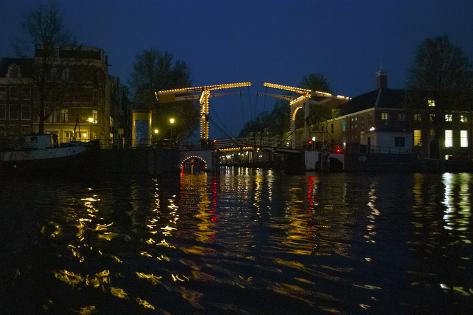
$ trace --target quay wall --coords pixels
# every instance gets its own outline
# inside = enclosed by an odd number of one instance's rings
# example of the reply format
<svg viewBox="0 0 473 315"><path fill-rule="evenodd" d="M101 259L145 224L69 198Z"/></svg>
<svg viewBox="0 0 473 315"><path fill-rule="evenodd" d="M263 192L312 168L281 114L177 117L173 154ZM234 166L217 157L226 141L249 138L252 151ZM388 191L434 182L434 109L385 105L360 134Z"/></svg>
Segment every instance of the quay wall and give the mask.
<svg viewBox="0 0 473 315"><path fill-rule="evenodd" d="M159 175L169 173L175 173L179 172L179 150L175 149L156 149L148 147L126 150L114 149L98 150L91 154L87 162L88 168L101 173L124 174L140 174Z"/></svg>

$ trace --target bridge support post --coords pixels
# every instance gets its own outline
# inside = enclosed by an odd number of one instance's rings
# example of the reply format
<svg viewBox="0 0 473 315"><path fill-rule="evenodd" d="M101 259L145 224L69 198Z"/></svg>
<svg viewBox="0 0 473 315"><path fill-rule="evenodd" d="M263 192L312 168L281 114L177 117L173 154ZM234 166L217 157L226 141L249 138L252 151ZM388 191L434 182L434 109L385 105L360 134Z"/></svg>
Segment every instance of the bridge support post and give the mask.
<svg viewBox="0 0 473 315"><path fill-rule="evenodd" d="M303 143L308 140L309 136L308 124L308 120L310 112L309 106L309 102L305 102L303 106L304 114L304 136Z"/></svg>

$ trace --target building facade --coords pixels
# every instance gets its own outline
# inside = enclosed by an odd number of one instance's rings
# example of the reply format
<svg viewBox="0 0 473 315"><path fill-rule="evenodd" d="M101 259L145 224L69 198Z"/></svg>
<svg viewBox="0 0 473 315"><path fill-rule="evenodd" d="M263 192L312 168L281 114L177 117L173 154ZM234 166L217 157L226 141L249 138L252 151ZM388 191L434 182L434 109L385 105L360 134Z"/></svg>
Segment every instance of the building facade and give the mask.
<svg viewBox="0 0 473 315"><path fill-rule="evenodd" d="M46 76L45 84L41 84L38 72L43 66L43 53L41 49L36 49L34 59L15 59L3 58L0 67L0 137L13 137L40 131L40 117L43 110L45 133L56 134L60 143L66 143L72 141L87 141L96 140L103 144L113 143L114 139L126 138L126 122L130 120L126 90L120 83L118 79L110 76L108 72L107 58L102 49L91 47L74 48L58 50L55 57L49 66L51 73ZM40 104L44 101L44 109Z"/></svg>
<svg viewBox="0 0 473 315"><path fill-rule="evenodd" d="M32 133L33 123L32 105L33 107L32 78L33 63L32 59L25 59L3 58L0 63L0 141L8 137L14 137L19 135Z"/></svg>
<svg viewBox="0 0 473 315"><path fill-rule="evenodd" d="M326 133L332 147L337 146L343 147L347 153L383 153L414 154L423 158L472 159L472 111L458 110L448 108L447 104L437 104L435 99L427 92L413 104L409 97L409 91L388 88L386 72L377 72L377 89L355 97L341 107L337 117L323 123Z"/></svg>

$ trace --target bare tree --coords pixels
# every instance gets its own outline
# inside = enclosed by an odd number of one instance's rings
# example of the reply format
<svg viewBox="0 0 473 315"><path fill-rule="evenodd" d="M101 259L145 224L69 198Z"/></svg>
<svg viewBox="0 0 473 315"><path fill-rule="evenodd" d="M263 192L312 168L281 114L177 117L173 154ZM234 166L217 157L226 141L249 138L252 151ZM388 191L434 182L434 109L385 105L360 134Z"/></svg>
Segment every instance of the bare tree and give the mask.
<svg viewBox="0 0 473 315"><path fill-rule="evenodd" d="M420 92L423 94L430 93L436 100L440 108L447 109L469 109L468 105L473 95L473 73L471 63L467 56L464 53L462 49L452 44L447 36L440 36L438 37L425 39L418 49L415 58L415 60L410 70L408 80L408 86L411 91Z"/></svg>
<svg viewBox="0 0 473 315"><path fill-rule="evenodd" d="M178 122L173 128L174 134L182 138L189 137L198 126L199 114L197 106L191 101L187 102L172 103L163 105L156 105L156 101L154 95L154 91L176 88L190 87L191 83L189 70L185 62L178 59L176 61L171 53L152 49L148 49L137 55L134 64L134 69L131 75L130 85L133 90L135 107L138 105L146 109L153 109L153 121L156 127L163 131L163 134L170 134L171 128L168 121L169 117L175 117Z"/></svg>
<svg viewBox="0 0 473 315"><path fill-rule="evenodd" d="M47 6L42 6L34 9L25 16L23 23L23 28L28 38L28 42L32 44L35 57L33 73L33 87L34 89L36 113L39 120L38 133L44 133L44 124L55 108L59 106L63 103L69 84L67 69L67 63L61 55L61 51L78 49L78 46L72 35L66 31L62 22L62 16L57 6L53 4Z"/></svg>
<svg viewBox="0 0 473 315"><path fill-rule="evenodd" d="M471 100L473 97L473 73L471 63L467 56L464 53L462 49L452 44L447 36L440 36L438 37L425 39L418 48L416 53L414 62L411 67L408 78L408 85L407 106L413 108L427 108L430 122L429 130L427 141L429 155L435 158L439 158L439 147L441 131L444 125L443 112L450 110L471 110ZM427 99L435 100L434 106L427 106Z"/></svg>

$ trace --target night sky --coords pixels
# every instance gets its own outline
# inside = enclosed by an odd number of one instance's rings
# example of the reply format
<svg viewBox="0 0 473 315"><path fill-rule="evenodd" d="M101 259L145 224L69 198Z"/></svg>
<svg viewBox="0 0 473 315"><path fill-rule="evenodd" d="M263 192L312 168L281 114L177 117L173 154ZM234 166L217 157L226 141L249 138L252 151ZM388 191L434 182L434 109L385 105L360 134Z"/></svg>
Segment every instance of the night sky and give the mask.
<svg viewBox="0 0 473 315"><path fill-rule="evenodd" d="M473 0L363 0L209 1L183 0L97 1L87 0L75 1L56 1L63 12L65 26L84 44L103 48L109 57L110 73L119 76L126 84L132 69L135 55L144 49L155 48L168 51L188 63L194 85L212 84L239 81L252 81L255 86L241 96L236 95L212 99L211 114L232 135L236 135L245 121L255 116L259 111L271 109L274 102L271 98L256 97L256 90L262 90L261 85L264 81L293 85L297 85L304 75L315 72L325 75L329 80L335 93L350 96L355 96L373 89L375 85L374 76L381 64L388 73L390 87L401 88L405 86L407 72L413 60L416 47L427 37L446 35L473 60ZM0 57L14 56L12 43L21 36L20 20L32 7L50 1L17 0L0 0ZM224 136L211 126L211 137Z"/></svg>

